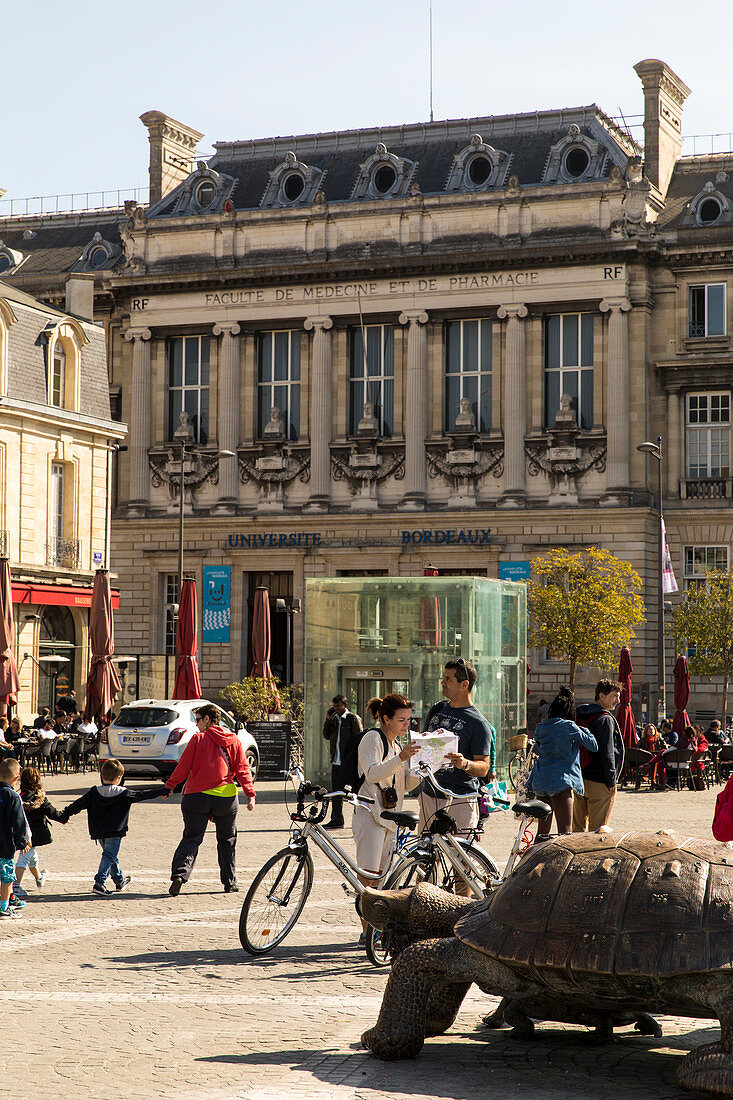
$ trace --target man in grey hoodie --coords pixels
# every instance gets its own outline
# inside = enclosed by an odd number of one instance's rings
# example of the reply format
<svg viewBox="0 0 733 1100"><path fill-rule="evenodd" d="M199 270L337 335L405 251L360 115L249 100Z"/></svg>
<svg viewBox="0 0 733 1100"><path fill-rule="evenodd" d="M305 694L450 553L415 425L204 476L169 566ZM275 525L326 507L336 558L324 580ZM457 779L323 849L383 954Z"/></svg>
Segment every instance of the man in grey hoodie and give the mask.
<svg viewBox="0 0 733 1100"><path fill-rule="evenodd" d="M609 823L614 802L617 783L623 767L624 755L623 740L614 713L620 701L620 686L616 681L604 678L596 684L594 703L578 706L576 713L576 722L590 730L598 745L598 752L581 751L581 767L585 792L584 796L573 793L573 832L596 831Z"/></svg>

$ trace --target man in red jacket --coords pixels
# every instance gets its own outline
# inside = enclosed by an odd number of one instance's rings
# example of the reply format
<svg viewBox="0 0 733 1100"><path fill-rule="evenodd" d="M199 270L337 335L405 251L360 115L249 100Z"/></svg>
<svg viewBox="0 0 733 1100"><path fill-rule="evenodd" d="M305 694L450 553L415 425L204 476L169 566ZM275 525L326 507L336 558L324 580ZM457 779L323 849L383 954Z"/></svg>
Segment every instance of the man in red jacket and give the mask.
<svg viewBox="0 0 733 1100"><path fill-rule="evenodd" d="M252 811L255 805L255 792L249 767L240 741L236 734L217 725L219 714L214 705L206 704L197 711L197 733L193 735L176 768L165 783L170 793L178 784L184 783L181 806L184 823L184 833L172 859L170 895L176 896L190 876L209 820L213 817L217 838L217 852L221 879L225 892L238 892L235 873L236 821L238 806L237 779L247 796L247 810Z"/></svg>

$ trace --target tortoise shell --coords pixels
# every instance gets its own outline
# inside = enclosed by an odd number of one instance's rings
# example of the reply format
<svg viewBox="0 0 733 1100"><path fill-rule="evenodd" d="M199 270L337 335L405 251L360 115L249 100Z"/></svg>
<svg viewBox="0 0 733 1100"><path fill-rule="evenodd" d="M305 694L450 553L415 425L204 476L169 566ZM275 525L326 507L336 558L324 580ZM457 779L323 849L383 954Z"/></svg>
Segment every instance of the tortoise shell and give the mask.
<svg viewBox="0 0 733 1100"><path fill-rule="evenodd" d="M458 921L454 932L462 942L552 986L554 973L563 984L583 974L601 977L668 979L676 975L733 969L733 848L728 845L670 832L608 832L565 835L531 849L508 880L491 897Z"/></svg>

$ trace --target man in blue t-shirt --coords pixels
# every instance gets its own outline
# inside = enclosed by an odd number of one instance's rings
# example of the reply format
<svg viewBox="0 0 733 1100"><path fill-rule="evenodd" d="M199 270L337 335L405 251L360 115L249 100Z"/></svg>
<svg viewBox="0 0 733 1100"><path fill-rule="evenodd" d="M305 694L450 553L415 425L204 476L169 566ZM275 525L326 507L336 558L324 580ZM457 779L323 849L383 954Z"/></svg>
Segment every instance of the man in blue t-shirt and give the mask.
<svg viewBox="0 0 733 1100"><path fill-rule="evenodd" d="M458 736L458 752L446 755L447 765L436 773L438 783L458 796L473 796L470 801L453 803L449 811L462 833L474 828L478 822L477 794L480 780L495 778L495 731L482 713L473 705L471 694L477 678L476 669L470 661L460 657L446 662L441 680L441 690L447 701L435 704L428 713L423 734L442 728ZM420 813L420 829L431 818L437 809L446 805L446 799L428 794L424 785L419 797Z"/></svg>

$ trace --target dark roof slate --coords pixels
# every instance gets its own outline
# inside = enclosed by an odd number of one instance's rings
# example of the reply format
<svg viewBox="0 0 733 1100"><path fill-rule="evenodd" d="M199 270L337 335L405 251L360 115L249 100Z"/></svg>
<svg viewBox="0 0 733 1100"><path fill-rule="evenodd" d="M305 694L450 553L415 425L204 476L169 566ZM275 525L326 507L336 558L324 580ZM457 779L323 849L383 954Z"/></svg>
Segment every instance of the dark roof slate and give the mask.
<svg viewBox="0 0 733 1100"><path fill-rule="evenodd" d="M78 263L84 250L97 232L111 244L122 245L118 227L122 214L117 210L113 219L86 222L82 224L34 223L32 219L20 224L15 218L10 225L0 220L0 236L5 246L23 254L25 259L14 274L29 276L71 272ZM33 230L36 235L31 238L24 237L24 230Z"/></svg>

